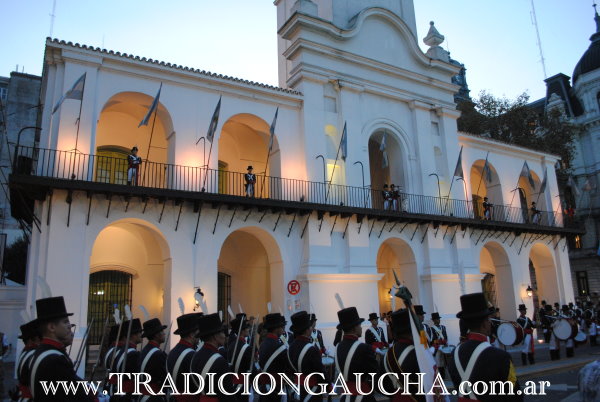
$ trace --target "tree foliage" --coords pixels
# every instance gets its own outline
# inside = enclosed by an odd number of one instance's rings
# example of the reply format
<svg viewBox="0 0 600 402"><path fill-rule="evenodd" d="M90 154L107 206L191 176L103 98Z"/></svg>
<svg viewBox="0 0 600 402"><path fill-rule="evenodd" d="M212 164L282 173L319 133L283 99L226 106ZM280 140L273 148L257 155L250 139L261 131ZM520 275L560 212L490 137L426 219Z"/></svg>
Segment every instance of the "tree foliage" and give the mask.
<svg viewBox="0 0 600 402"><path fill-rule="evenodd" d="M8 279L21 284L25 284L26 262L27 262L28 242L24 237L21 237L5 249L3 264L3 269L6 274Z"/></svg>
<svg viewBox="0 0 600 402"><path fill-rule="evenodd" d="M528 103L529 95L525 92L513 100L503 97L496 97L482 90L478 99L459 103L458 108L461 112L461 116L458 120L458 130L467 133L484 136L500 141L558 155L562 161L560 171L566 173L574 156L574 139L579 134L580 127L570 122L561 110L556 108L545 112L543 107L536 107Z"/></svg>

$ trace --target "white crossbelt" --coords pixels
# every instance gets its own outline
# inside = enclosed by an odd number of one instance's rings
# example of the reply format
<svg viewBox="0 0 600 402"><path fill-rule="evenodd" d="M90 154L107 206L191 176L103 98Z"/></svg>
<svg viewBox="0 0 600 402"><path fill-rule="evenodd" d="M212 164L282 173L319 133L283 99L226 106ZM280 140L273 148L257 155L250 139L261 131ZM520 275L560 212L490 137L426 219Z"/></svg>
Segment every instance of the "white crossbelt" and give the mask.
<svg viewBox="0 0 600 402"><path fill-rule="evenodd" d="M461 378L462 382L468 381L472 373L474 367L481 353L492 345L488 342L482 342L476 347L471 356L467 365L466 370L464 370L460 362L459 355L459 350L462 344L457 347L454 352L454 359L458 373ZM470 390L467 398L472 399L476 399L472 392Z"/></svg>
<svg viewBox="0 0 600 402"><path fill-rule="evenodd" d="M47 357L51 355L56 355L63 356L65 355L57 350L51 349L44 352L39 355L35 361L32 370L31 374L30 389L33 397L35 400L34 389L35 391L36 378L37 370L41 362Z"/></svg>

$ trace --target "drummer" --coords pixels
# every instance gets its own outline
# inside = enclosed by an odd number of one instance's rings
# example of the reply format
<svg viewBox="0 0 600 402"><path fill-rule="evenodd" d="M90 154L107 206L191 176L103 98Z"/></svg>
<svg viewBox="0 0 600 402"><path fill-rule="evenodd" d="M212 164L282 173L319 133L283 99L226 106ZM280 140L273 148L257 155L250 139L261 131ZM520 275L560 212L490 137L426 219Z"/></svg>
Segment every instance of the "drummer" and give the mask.
<svg viewBox="0 0 600 402"><path fill-rule="evenodd" d="M574 357L574 342L573 338L569 338L565 343L566 343L566 357ZM570 309L568 305L562 305L562 316L575 323L572 310Z"/></svg>
<svg viewBox="0 0 600 402"><path fill-rule="evenodd" d="M379 318L376 313L369 313L369 319L371 326L365 331L365 343L372 347L374 352L384 355L388 344L384 335L383 329L378 325L379 321Z"/></svg>
<svg viewBox="0 0 600 402"><path fill-rule="evenodd" d="M544 315L540 314L541 320L541 324L543 329L544 341L546 343L550 343L550 339L552 334L552 321L553 313L552 306L547 303L544 307Z"/></svg>
<svg viewBox="0 0 600 402"><path fill-rule="evenodd" d="M499 341L497 332L501 322L500 317L500 309L496 307L494 312L491 317L492 333L490 337L490 343L495 347L504 349L500 341Z"/></svg>
<svg viewBox="0 0 600 402"><path fill-rule="evenodd" d="M534 347L533 330L537 324L526 316L527 310L525 304L520 304L518 310L521 315L517 318L517 322L521 327L525 335L523 343L523 347L521 351L521 358L523 366L527 365L528 360L530 365L535 363L534 354L535 352Z"/></svg>
<svg viewBox="0 0 600 402"><path fill-rule="evenodd" d="M442 347L447 345L447 331L445 326L439 323L441 318L438 312L435 312L430 315L433 322L431 328L432 341L431 345L435 348L434 355L437 366L442 377L445 377L445 362L442 351L438 350Z"/></svg>

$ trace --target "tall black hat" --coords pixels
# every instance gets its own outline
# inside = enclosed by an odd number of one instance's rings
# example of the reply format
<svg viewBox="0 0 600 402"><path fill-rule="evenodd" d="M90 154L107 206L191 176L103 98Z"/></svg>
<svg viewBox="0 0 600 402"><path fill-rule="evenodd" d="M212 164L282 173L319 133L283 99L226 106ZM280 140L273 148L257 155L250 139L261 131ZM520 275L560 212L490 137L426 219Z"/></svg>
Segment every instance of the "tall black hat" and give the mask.
<svg viewBox="0 0 600 402"><path fill-rule="evenodd" d="M479 292L480 293L473 293L460 296L461 310L456 316L460 319L461 318L466 320L473 319L483 318L493 314L495 310L494 307L488 307L487 302L483 293Z"/></svg>
<svg viewBox="0 0 600 402"><path fill-rule="evenodd" d="M544 307L546 311L551 312L553 309L551 305L547 304Z"/></svg>
<svg viewBox="0 0 600 402"><path fill-rule="evenodd" d="M292 325L291 324L290 330L295 333L299 333L303 332L310 327L311 327L312 323L309 314L305 311L301 311L294 314L290 317Z"/></svg>
<svg viewBox="0 0 600 402"><path fill-rule="evenodd" d="M370 313L368 318L368 322L369 321L376 319L379 319L378 315L376 314L378 313Z"/></svg>
<svg viewBox="0 0 600 402"><path fill-rule="evenodd" d="M158 318L153 318L143 323L143 332L142 336L148 338L153 336L159 332L167 328L167 326L162 324Z"/></svg>
<svg viewBox="0 0 600 402"><path fill-rule="evenodd" d="M241 331L250 327L250 324L245 313L238 313L235 318L230 321L230 329L236 333L240 330L240 324L241 326Z"/></svg>
<svg viewBox="0 0 600 402"><path fill-rule="evenodd" d="M410 315L408 309L401 309L396 311L391 314L391 319L392 331L396 334L409 333L411 332Z"/></svg>
<svg viewBox="0 0 600 402"><path fill-rule="evenodd" d="M253 166L249 165L247 168L247 170L252 170L253 168Z"/></svg>
<svg viewBox="0 0 600 402"><path fill-rule="evenodd" d="M74 315L71 313L67 313L65 304L63 296L59 296L57 297L53 297L36 300L36 304L37 318L38 322L45 322Z"/></svg>
<svg viewBox="0 0 600 402"><path fill-rule="evenodd" d="M108 339L109 344L110 344L116 341L117 336L119 328L119 324L115 324L110 327Z"/></svg>
<svg viewBox="0 0 600 402"><path fill-rule="evenodd" d="M213 335L223 331L223 324L220 318L218 313L209 314L200 316L196 320L199 326L199 336L202 337Z"/></svg>
<svg viewBox="0 0 600 402"><path fill-rule="evenodd" d="M181 316L177 317L177 330L173 332L176 335L180 335L189 333L194 331L198 329L198 317L194 312L189 314L185 314Z"/></svg>
<svg viewBox="0 0 600 402"><path fill-rule="evenodd" d="M138 151L138 147L137 146L133 146L135 147L132 147L131 152L136 151Z"/></svg>
<svg viewBox="0 0 600 402"><path fill-rule="evenodd" d="M39 323L37 319L35 319L20 326L21 334L17 337L25 341L34 337L41 337L39 330Z"/></svg>
<svg viewBox="0 0 600 402"><path fill-rule="evenodd" d="M519 304L518 311L527 311L527 308L525 304Z"/></svg>
<svg viewBox="0 0 600 402"><path fill-rule="evenodd" d="M567 312L570 310L569 306L567 305L562 305L562 311Z"/></svg>
<svg viewBox="0 0 600 402"><path fill-rule="evenodd" d="M384 184L383 188L388 188L388 185L386 184Z"/></svg>
<svg viewBox="0 0 600 402"><path fill-rule="evenodd" d="M431 314L431 318L432 320L436 320L441 319L441 318L438 312L435 312Z"/></svg>
<svg viewBox="0 0 600 402"><path fill-rule="evenodd" d="M414 309L416 314L419 315L424 315L427 313L424 310L422 305L414 305Z"/></svg>
<svg viewBox="0 0 600 402"><path fill-rule="evenodd" d="M316 314L312 313L310 315L311 322L314 323L318 320L317 319Z"/></svg>
<svg viewBox="0 0 600 402"><path fill-rule="evenodd" d="M131 321L125 320L127 321L123 321L122 326L120 337L126 336L128 332L128 328L131 322L131 329L130 334L135 334L141 332L143 330L140 319L136 318Z"/></svg>
<svg viewBox="0 0 600 402"><path fill-rule="evenodd" d="M356 308L354 307L350 307L341 310L337 312L339 324L336 329L348 330L360 324L365 321L364 318L360 318Z"/></svg>
<svg viewBox="0 0 600 402"><path fill-rule="evenodd" d="M281 327L285 327L287 323L284 316L283 316L279 313L272 313L266 315L264 321L263 326L266 330L270 330Z"/></svg>

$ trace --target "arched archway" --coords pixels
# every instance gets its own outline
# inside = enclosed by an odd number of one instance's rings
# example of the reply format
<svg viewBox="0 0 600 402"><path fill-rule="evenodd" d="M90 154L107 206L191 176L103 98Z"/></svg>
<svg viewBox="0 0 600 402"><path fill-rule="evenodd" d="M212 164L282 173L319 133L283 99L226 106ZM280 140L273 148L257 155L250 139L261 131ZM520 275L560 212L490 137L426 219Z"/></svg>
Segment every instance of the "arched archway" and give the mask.
<svg viewBox="0 0 600 402"><path fill-rule="evenodd" d="M511 267L507 253L498 242L488 242L482 248L480 254L480 271L483 275L482 278L482 289L486 295L488 301L500 309L501 316L510 317L516 312L516 305Z"/></svg>
<svg viewBox="0 0 600 402"><path fill-rule="evenodd" d="M559 287L557 270L553 256L548 246L542 243L535 243L531 248L529 255L529 263L533 266L531 278L531 285L538 300L545 300L548 304L552 304L556 302L563 304L568 301L560 299L561 293Z"/></svg>
<svg viewBox="0 0 600 402"><path fill-rule="evenodd" d="M164 164L174 163L175 141L175 135L171 116L165 107L159 102L155 120L153 115L148 125L137 128L153 101L153 97L139 92L121 92L111 97L103 106L97 125L95 143L95 152L97 156L95 163L96 174L95 180L119 184L126 184L127 156L133 146L138 146L138 155L144 160L143 168L150 163ZM154 176L160 175L160 177L147 178L143 181L154 186L161 186L165 184L165 168L152 170Z"/></svg>
<svg viewBox="0 0 600 402"><path fill-rule="evenodd" d="M392 130L386 129L379 129L372 134L369 138L368 144L369 156L369 167L371 188L374 194L378 195L383 188L384 184L395 184L398 191L406 193L409 192L408 185L406 153L403 149L400 142ZM374 196L373 201L374 207L383 208L383 201L379 196Z"/></svg>
<svg viewBox="0 0 600 402"><path fill-rule="evenodd" d="M498 206L503 206L503 201L502 190L500 180L495 167L488 161L487 167L484 172L485 160L478 160L473 163L470 172L470 176L471 192L474 206L475 216L483 219L484 215L482 205L484 197L488 197L488 202ZM500 216L503 212L501 209L492 207L490 217L492 220L504 218Z"/></svg>
<svg viewBox="0 0 600 402"><path fill-rule="evenodd" d="M270 139L270 127L268 123L256 115L243 113L231 116L224 124L220 134L218 146L219 176L219 192L228 194L243 195L244 191L243 181L240 174L246 173L248 165L253 166L253 172L258 176L264 176L281 177L281 166L279 145L275 135L267 167L267 161ZM265 189L262 188L262 179L258 178L254 194L265 196L276 191L278 182L274 180L265 183ZM229 174L224 172L234 172Z"/></svg>
<svg viewBox="0 0 600 402"><path fill-rule="evenodd" d="M169 283L171 264L170 250L164 237L156 227L147 222L137 219L125 219L113 223L105 227L96 237L90 258L90 285L88 303L88 320L94 318L93 334L101 330L107 316L114 308L114 303L124 314L124 300L130 300L130 306L134 317L144 318L140 305L144 306L151 317L158 317L164 322L168 320L170 290ZM123 296L128 291L129 298Z"/></svg>
<svg viewBox="0 0 600 402"><path fill-rule="evenodd" d="M232 232L223 242L217 264L220 276L224 279L223 275L229 278L229 290L221 286L226 285L221 281L218 293L219 310L226 311L229 304L236 312L239 304L250 315L260 314L264 316L267 312L267 303L271 302L276 312L278 308L285 309L283 291L284 287L283 264L278 244L270 234L260 228L252 227L245 227Z"/></svg>
<svg viewBox="0 0 600 402"><path fill-rule="evenodd" d="M424 301L419 299L420 289L418 270L415 256L410 246L406 241L396 238L391 238L382 243L377 254L377 272L384 275L378 282L378 289L379 311L388 311L392 310L392 299L390 294L390 290L395 284L394 270L398 276L398 279L412 292L414 304L419 304ZM401 307L397 304L396 308Z"/></svg>
<svg viewBox="0 0 600 402"><path fill-rule="evenodd" d="M534 185L533 187L527 177L521 175L518 182L518 190L519 204L522 210L524 221L529 222L531 221L531 215L529 210L532 202L536 202L537 209L541 211L546 211L546 202L544 194L540 194L541 184L540 177L532 170L530 170Z"/></svg>

